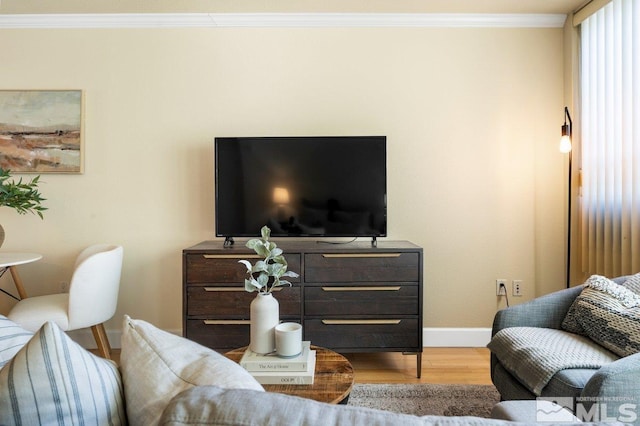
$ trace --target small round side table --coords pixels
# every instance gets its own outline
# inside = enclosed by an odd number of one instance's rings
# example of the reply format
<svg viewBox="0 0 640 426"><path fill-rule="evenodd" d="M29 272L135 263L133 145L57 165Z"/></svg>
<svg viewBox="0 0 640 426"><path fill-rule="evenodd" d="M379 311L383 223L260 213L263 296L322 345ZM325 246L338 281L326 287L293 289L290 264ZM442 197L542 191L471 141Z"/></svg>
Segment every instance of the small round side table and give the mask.
<svg viewBox="0 0 640 426"><path fill-rule="evenodd" d="M314 383L310 385L263 385L266 391L307 398L326 403L343 404L347 404L349 394L353 386L354 378L353 368L350 362L342 355L329 349L312 345L311 349L316 351L316 365L315 370ZM225 356L235 362L239 362L247 347L242 347L225 353Z"/></svg>
<svg viewBox="0 0 640 426"><path fill-rule="evenodd" d="M2 252L0 252L0 277L8 269L12 276L16 288L18 292L19 298L17 298L9 293L0 289L2 292L7 294L13 298L18 300L26 298L27 296L23 283L19 275L16 267L19 265L25 264L37 261L42 258L42 254L32 253Z"/></svg>

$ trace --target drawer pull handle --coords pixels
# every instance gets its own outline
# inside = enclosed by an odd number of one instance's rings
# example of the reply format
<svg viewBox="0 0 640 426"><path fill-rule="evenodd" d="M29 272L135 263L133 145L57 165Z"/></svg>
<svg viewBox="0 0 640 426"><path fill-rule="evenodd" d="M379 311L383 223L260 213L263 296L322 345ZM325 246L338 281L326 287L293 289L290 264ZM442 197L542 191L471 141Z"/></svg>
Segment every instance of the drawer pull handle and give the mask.
<svg viewBox="0 0 640 426"><path fill-rule="evenodd" d="M205 287L203 288L205 292L246 292L246 290L242 287ZM283 290L283 288L279 287L277 287L272 289L272 291L278 292Z"/></svg>
<svg viewBox="0 0 640 426"><path fill-rule="evenodd" d="M204 287L204 291L209 292L243 292L246 290L242 287Z"/></svg>
<svg viewBox="0 0 640 426"><path fill-rule="evenodd" d="M399 291L401 288L401 286L363 286L357 287L322 287L322 290L328 292L341 292L362 291Z"/></svg>
<svg viewBox="0 0 640 426"><path fill-rule="evenodd" d="M203 321L205 325L250 325L250 320L205 320Z"/></svg>
<svg viewBox="0 0 640 426"><path fill-rule="evenodd" d="M397 325L402 321L399 319L388 319L390 320L377 319L365 320L367 319L355 320L339 320L323 319L322 323L326 325L372 325L387 324Z"/></svg>
<svg viewBox="0 0 640 426"><path fill-rule="evenodd" d="M257 255L253 255L249 254L245 255L220 254L205 254L204 253L203 258L208 259L245 259L249 258L251 259L262 258L261 256Z"/></svg>
<svg viewBox="0 0 640 426"><path fill-rule="evenodd" d="M401 253L346 253L330 254L326 253L321 255L325 258L396 258L401 256Z"/></svg>

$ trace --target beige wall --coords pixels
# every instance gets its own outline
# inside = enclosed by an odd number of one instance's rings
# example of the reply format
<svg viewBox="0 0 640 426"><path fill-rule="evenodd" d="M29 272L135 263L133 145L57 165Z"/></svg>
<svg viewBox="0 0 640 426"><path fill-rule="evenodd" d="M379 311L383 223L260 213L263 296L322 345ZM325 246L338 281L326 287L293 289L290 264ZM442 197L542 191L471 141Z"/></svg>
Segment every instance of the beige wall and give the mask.
<svg viewBox="0 0 640 426"><path fill-rule="evenodd" d="M44 221L0 208L0 221L8 234L3 250L41 252L44 260L21 268L28 292L33 295L56 291L69 276L73 260L82 247L95 242L116 242L126 247L118 313L106 328L119 330L122 313L144 319L166 329L181 329L181 249L214 236L213 163L212 142L215 136L383 134L388 136L388 191L389 239L408 239L424 247L425 327L489 327L496 310L505 305L495 297L495 278L524 279L525 298L510 298L513 304L564 286L564 215L563 158L557 151L563 104L562 29L417 28L223 29L0 30L1 53L0 89L82 89L85 93L85 173L81 175L44 175L41 188L49 208ZM1 297L0 312L6 312L12 303ZM0 282L3 288L12 288L6 276Z"/></svg>

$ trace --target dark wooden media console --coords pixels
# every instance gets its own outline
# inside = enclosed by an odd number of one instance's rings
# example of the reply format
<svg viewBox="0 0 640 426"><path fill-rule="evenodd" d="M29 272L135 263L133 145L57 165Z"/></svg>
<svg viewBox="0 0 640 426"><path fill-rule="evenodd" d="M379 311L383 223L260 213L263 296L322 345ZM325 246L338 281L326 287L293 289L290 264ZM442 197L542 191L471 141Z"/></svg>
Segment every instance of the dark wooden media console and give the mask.
<svg viewBox="0 0 640 426"><path fill-rule="evenodd" d="M283 287L274 294L280 305L280 320L299 322L303 325L303 339L338 352L403 352L417 355L417 376L421 373L423 300L423 249L407 241L378 241L376 248L369 242L334 244L282 240L275 243L283 250L291 270L299 273L300 277L292 280L293 287ZM245 267L237 262L241 259L255 260L255 253L241 242L225 247L222 241L205 241L183 250L183 332L185 337L217 350L226 351L247 345L249 341L249 306L256 294L244 291Z"/></svg>

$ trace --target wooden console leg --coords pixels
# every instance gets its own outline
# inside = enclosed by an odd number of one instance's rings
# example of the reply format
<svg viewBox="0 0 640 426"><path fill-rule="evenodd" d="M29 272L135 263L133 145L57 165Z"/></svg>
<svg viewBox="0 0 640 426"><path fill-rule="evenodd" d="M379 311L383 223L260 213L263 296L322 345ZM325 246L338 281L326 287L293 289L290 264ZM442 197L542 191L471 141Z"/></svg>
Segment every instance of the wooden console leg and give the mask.
<svg viewBox="0 0 640 426"><path fill-rule="evenodd" d="M106 359L111 359L111 350L107 335L103 323L101 323L91 327L92 332L97 344L98 351L100 356Z"/></svg>
<svg viewBox="0 0 640 426"><path fill-rule="evenodd" d="M416 357L417 369L417 378L421 378L422 360L422 352L418 352L416 353L417 359Z"/></svg>

